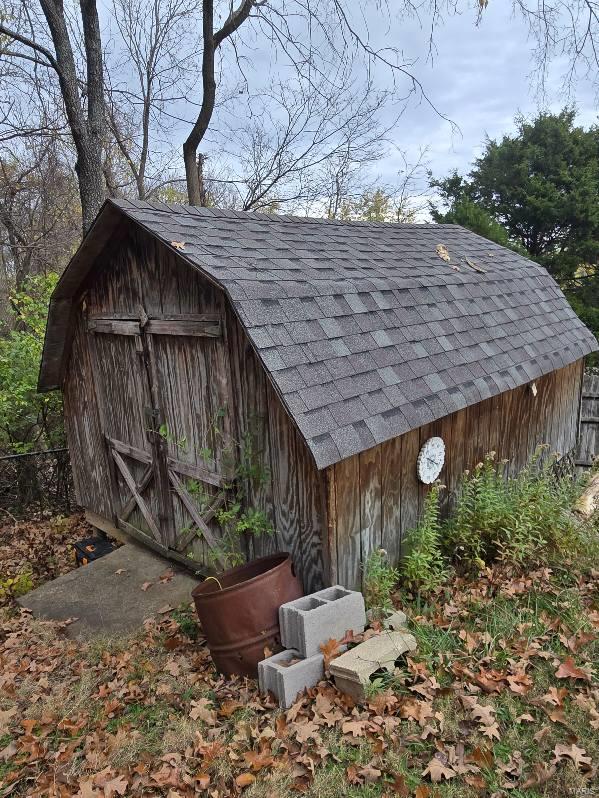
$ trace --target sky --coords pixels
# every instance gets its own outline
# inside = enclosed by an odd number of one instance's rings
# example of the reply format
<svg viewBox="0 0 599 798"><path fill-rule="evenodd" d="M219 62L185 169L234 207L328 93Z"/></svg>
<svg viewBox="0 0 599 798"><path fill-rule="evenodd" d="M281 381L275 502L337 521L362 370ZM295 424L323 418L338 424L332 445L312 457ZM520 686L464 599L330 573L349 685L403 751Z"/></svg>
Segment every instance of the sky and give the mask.
<svg viewBox="0 0 599 798"><path fill-rule="evenodd" d="M416 163L425 149L424 164L437 177L443 177L453 170L467 174L475 158L481 154L486 136L495 139L514 132L516 114L531 116L542 110L559 111L568 103L577 105L579 125L589 126L597 121L596 86L583 77L575 82L572 93L566 97L562 90L566 59L552 61L545 98L539 96L532 42L523 19L513 14L511 0L490 0L477 26L477 0L471 0L472 7L460 14L448 13L435 29L433 53L429 52L430 16L427 12L428 0L420 0L423 10L421 20L397 15L393 11L405 4L399 0L387 0L388 12L378 9L376 0L347 0L344 6L353 16L357 26L375 48L392 46L400 49L413 74L421 83L433 107L422 97L412 96L392 132L385 156L371 168L370 181L390 186L399 183L398 173L404 168L404 156L409 166ZM293 74L283 66L283 60L264 37L248 35L247 24L240 33L240 47L250 95L269 90L272 82ZM222 112L217 107L205 145L208 156L222 158L227 144L236 138L228 132L218 140ZM229 85L218 87L222 94L227 93L239 78L230 41L225 41L221 51L227 51L224 64ZM167 146L174 149L177 165L181 145L191 125L173 121L167 137ZM234 88L229 109L236 120L244 121L247 108L243 95L237 96ZM383 90L392 84L389 70L380 66L375 69L376 88ZM176 108L177 117L192 119L198 107L182 101ZM392 122L398 114L398 105L389 104L383 112L383 124ZM110 28L110 1L106 0L104 20ZM418 189L427 189L427 179L423 168ZM285 0L272 0L273 7L285 8ZM226 14L229 0L221 0L219 8ZM187 96L199 100L199 90ZM233 151L231 169L235 171L235 155Z"/></svg>
<svg viewBox="0 0 599 798"><path fill-rule="evenodd" d="M474 158L480 155L485 137L498 138L515 130L514 120L515 114L533 115L542 108L558 112L568 101L574 101L579 111L579 123L588 126L597 120L595 93L589 80L577 80L572 97L566 98L562 92L564 61L555 61L549 75L547 96L544 101L539 97L532 42L528 40L526 28L521 19L513 16L510 2L491 0L478 26L474 25L475 16L473 12L447 18L435 37L437 51L432 62L421 57L413 70L423 83L433 104L460 128L457 133L425 103L412 103L403 116L398 129L398 144L408 152L408 159L413 162L422 146L427 147L430 167L435 175L442 177L454 168L461 172L467 171ZM426 52L427 32L413 22L406 33L409 43L405 49L409 52ZM391 155L381 166L385 176L391 177L400 164Z"/></svg>

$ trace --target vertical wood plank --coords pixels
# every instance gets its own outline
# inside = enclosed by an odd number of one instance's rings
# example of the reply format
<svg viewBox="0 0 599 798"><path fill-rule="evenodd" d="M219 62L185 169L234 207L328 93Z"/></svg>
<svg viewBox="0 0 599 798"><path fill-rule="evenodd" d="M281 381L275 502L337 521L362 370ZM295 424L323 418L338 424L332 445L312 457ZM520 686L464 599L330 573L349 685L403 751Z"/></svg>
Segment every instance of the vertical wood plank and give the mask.
<svg viewBox="0 0 599 798"><path fill-rule="evenodd" d="M267 398L269 410L270 453L273 481L274 512L278 543L282 550L290 552L297 570L302 571L303 555L302 549L303 545L299 521L298 480L296 441L285 412L278 401L273 401L272 390L267 386Z"/></svg>
<svg viewBox="0 0 599 798"><path fill-rule="evenodd" d="M402 537L401 546L402 553L406 551L405 535L417 525L419 511L418 496L417 459L419 448L419 429L414 429L402 435L401 458L400 506Z"/></svg>
<svg viewBox="0 0 599 798"><path fill-rule="evenodd" d="M401 556L402 527L401 522L401 484L402 448L403 436L400 436L381 445L381 546L388 554L389 561L393 564L397 563Z"/></svg>
<svg viewBox="0 0 599 798"><path fill-rule="evenodd" d="M326 546L328 571L325 581L330 585L339 583L340 579L338 571L337 548L337 511L336 504L337 500L336 491L335 466L330 466L325 470L324 479L324 491L326 498L326 506L323 513L326 523L325 531L323 533L323 540L326 536L326 544L322 543L324 549Z"/></svg>
<svg viewBox="0 0 599 798"><path fill-rule="evenodd" d="M69 449L76 497L78 504L112 521L112 500L111 466L108 461L94 387L92 365L85 325L85 319L80 305L77 313L72 342L70 365L64 387L64 407L65 427Z"/></svg>
<svg viewBox="0 0 599 798"><path fill-rule="evenodd" d="M297 460L298 502L298 518L302 548L301 572L306 592L314 592L325 586L325 563L323 539L323 509L325 505L325 500L322 493L323 487L323 481L315 470L313 462L305 444L294 429L295 441L295 449Z"/></svg>
<svg viewBox="0 0 599 798"><path fill-rule="evenodd" d="M274 531L272 535L263 536L258 539L248 536L247 544L249 557L265 556L279 550L283 544L279 541L274 509L273 474L271 455L270 431L266 382L263 372L245 334L233 314L228 309L226 322L232 379L236 388L233 401L235 438L239 445L243 448L249 436L254 450L254 457L267 476L265 480L254 481L246 480L245 489L249 504L265 513Z"/></svg>
<svg viewBox="0 0 599 798"><path fill-rule="evenodd" d="M337 526L336 530L337 548L337 570L339 583L351 589L361 589L360 563L361 555L360 489L360 474L358 457L354 456L341 461L334 466L336 493L336 510Z"/></svg>
<svg viewBox="0 0 599 798"><path fill-rule="evenodd" d="M363 452L359 456L360 500L360 522L361 526L360 543L360 564L363 569L372 551L380 548L382 537L381 471L381 446L376 446Z"/></svg>

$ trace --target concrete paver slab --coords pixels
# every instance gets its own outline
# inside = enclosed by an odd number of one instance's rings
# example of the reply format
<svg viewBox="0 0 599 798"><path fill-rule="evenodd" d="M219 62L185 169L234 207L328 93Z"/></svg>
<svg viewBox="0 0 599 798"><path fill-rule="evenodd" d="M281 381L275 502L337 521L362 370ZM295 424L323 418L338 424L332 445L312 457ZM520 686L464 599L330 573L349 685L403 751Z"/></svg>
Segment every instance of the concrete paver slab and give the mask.
<svg viewBox="0 0 599 798"><path fill-rule="evenodd" d="M167 605L175 608L181 604L191 602L191 591L200 582L188 572L144 547L129 542L105 556L43 585L20 598L19 602L22 607L30 609L35 617L63 621L73 617L79 619L65 628L68 637L86 639L135 632L145 620ZM169 570L173 572L172 578L161 583L160 576ZM144 591L141 586L149 582L151 586Z"/></svg>
<svg viewBox="0 0 599 798"><path fill-rule="evenodd" d="M379 635L368 639L335 659L330 664L329 669L337 687L351 696L357 701L363 701L365 696L365 688L369 683L371 675L382 669L393 672L396 660L403 654L416 649L416 641L413 635L404 631L385 631Z"/></svg>

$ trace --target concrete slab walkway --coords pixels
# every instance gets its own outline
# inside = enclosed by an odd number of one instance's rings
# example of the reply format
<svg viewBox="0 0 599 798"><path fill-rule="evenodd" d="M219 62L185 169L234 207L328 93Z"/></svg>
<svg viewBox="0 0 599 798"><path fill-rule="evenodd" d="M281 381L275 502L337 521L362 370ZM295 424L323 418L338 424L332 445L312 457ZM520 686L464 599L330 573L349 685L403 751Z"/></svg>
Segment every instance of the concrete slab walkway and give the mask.
<svg viewBox="0 0 599 798"><path fill-rule="evenodd" d="M67 635L72 638L90 639L101 636L110 636L135 632L146 620L168 604L173 608L191 601L191 591L200 582L188 572L144 547L128 543L109 554L83 567L78 568L30 592L19 599L20 605L31 610L36 618L58 620L79 619L65 628ZM171 571L173 577L161 581L160 576Z"/></svg>

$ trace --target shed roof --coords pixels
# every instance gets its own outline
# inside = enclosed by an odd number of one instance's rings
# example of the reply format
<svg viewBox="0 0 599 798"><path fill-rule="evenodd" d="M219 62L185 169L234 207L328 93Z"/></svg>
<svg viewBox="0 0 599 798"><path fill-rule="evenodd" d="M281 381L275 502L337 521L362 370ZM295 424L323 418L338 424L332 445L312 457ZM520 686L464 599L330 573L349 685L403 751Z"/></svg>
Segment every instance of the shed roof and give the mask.
<svg viewBox="0 0 599 798"><path fill-rule="evenodd" d="M59 282L52 301L40 377L40 390L58 386L68 330L66 311L122 213L172 248L172 242L184 242L176 254L223 287L282 399L321 468L479 401L526 383L597 350L596 339L574 313L557 284L542 267L457 225L366 223L237 212L145 202L109 200ZM446 247L451 259L448 263L437 253L439 243Z"/></svg>

